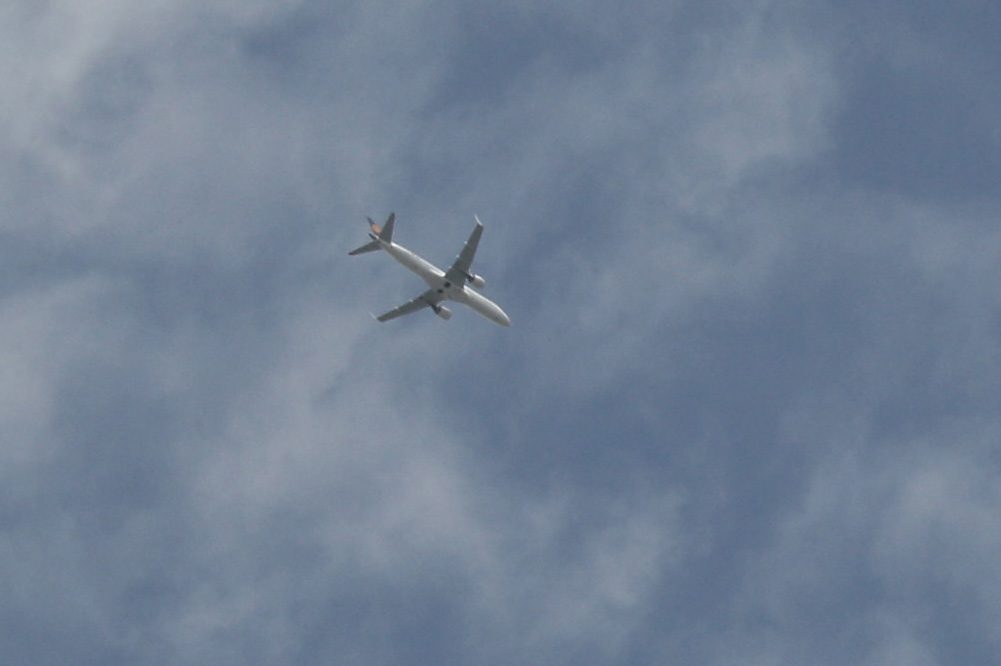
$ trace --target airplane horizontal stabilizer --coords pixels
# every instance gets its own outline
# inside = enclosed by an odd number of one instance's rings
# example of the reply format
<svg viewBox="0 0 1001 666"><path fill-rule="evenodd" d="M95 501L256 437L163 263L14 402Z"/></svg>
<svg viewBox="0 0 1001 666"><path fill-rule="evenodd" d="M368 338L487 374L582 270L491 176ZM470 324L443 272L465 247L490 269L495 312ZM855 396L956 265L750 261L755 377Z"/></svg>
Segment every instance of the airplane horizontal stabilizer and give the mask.
<svg viewBox="0 0 1001 666"><path fill-rule="evenodd" d="M379 241L374 240L349 252L349 255L352 256L369 252L375 251L381 249L381 245Z"/></svg>

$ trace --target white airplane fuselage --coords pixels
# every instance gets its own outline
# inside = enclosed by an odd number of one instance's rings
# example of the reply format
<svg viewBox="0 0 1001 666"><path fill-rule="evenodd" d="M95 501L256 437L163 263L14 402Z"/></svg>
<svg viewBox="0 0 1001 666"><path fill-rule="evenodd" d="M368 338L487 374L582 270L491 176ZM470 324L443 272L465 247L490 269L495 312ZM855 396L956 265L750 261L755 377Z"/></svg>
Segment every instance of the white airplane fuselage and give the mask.
<svg viewBox="0 0 1001 666"><path fill-rule="evenodd" d="M510 318L501 307L475 290L468 284L455 284L446 279L445 272L410 250L396 243L383 241L379 241L382 247L398 262L417 275L432 289L436 290L442 298L465 304L483 316L503 326L510 326Z"/></svg>

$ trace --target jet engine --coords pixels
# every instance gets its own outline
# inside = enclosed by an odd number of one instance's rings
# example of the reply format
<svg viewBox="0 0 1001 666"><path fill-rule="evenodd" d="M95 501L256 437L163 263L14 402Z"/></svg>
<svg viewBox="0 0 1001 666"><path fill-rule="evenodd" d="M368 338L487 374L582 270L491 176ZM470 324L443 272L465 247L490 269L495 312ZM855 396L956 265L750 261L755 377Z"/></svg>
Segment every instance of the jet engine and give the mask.
<svg viewBox="0 0 1001 666"><path fill-rule="evenodd" d="M469 276L469 281L477 288L481 288L485 287L486 281L483 277L477 274Z"/></svg>
<svg viewBox="0 0 1001 666"><path fill-rule="evenodd" d="M439 305L433 310L437 315L444 320L449 320L453 314L450 309L443 305Z"/></svg>

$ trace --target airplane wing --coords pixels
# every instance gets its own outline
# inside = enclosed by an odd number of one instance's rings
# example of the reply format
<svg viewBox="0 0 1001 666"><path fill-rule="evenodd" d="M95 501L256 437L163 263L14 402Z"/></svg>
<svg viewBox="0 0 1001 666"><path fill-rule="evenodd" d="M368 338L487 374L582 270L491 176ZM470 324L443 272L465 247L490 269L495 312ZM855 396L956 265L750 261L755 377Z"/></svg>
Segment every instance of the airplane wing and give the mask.
<svg viewBox="0 0 1001 666"><path fill-rule="evenodd" d="M406 303L377 317L377 321L384 322L405 315L412 313L426 307L435 307L442 299L435 289L430 289Z"/></svg>
<svg viewBox="0 0 1001 666"><path fill-rule="evenodd" d="M471 274L470 270L483 230L483 225L475 215L476 225L456 259L446 274L446 278L454 284L464 284Z"/></svg>

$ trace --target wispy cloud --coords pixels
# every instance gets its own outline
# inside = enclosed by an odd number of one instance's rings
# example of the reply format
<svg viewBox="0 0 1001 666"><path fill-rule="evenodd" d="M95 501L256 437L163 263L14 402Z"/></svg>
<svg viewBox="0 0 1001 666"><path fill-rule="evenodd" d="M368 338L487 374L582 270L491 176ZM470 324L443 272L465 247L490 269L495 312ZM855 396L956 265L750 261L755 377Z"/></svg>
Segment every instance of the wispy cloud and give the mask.
<svg viewBox="0 0 1001 666"><path fill-rule="evenodd" d="M0 12L0 69L8 93L1 105L0 226L0 397L0 552L3 661L123 663L431 662L990 663L997 615L997 473L996 196L960 176L997 170L988 152L949 176L907 156L940 156L950 165L961 152L922 133L966 119L972 137L987 127L963 101L992 99L992 88L949 83L973 52L997 60L981 33L944 60L926 57L928 25L900 9L793 7L788 3L653 3L624 13L601 5L476 7L448 2L329 6L316 2L104 3L9 3ZM419 285L381 258L343 256L363 235L362 217L398 212L400 241L441 263L452 257L477 212L488 225L477 263L515 323L504 331L459 313L448 325L423 315L377 327L364 313L410 298ZM923 71L957 100L911 115ZM867 71L909 95L883 95ZM884 131L889 116L913 120L898 133Z"/></svg>

